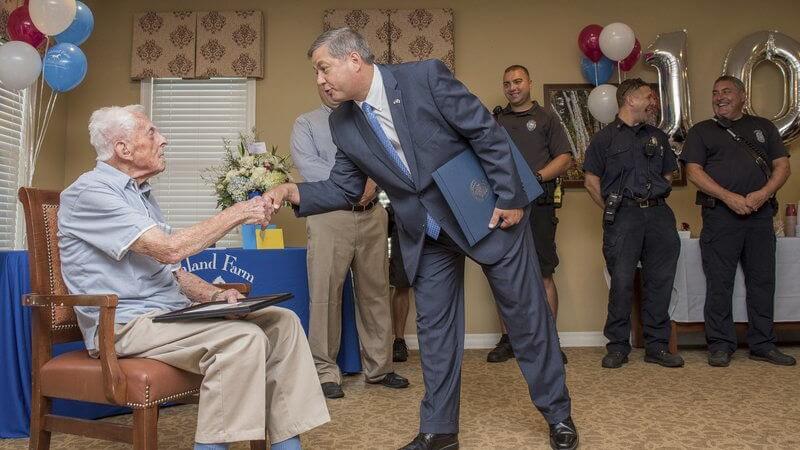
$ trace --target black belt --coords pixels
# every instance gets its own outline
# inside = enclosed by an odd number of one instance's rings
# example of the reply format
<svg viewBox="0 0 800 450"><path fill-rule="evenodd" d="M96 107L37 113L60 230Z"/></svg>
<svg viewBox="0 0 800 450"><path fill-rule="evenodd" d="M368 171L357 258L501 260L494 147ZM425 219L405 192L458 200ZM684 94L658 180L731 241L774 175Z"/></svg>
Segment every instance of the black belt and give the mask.
<svg viewBox="0 0 800 450"><path fill-rule="evenodd" d="M357 204L352 206L351 211L356 212L363 212L369 210L379 202L376 200L374 200L369 203L365 205L359 205Z"/></svg>
<svg viewBox="0 0 800 450"><path fill-rule="evenodd" d="M658 198L650 199L639 201L632 199L627 198L623 199L622 206L636 206L642 208L646 208L654 206L661 205L665 204L665 200L662 196L662 198Z"/></svg>

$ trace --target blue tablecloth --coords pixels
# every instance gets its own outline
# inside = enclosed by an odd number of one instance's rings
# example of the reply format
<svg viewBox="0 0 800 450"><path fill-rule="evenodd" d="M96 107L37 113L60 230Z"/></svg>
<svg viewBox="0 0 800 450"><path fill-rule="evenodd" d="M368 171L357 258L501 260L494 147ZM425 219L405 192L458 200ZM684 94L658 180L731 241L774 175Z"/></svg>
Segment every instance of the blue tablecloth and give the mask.
<svg viewBox="0 0 800 450"><path fill-rule="evenodd" d="M28 437L29 433L31 363L30 334L30 309L21 305L21 295L30 292L28 257L26 251L0 251L0 365L0 438ZM309 299L307 283L306 252L302 247L282 250L253 250L231 249L207 250L183 262L183 266L208 281L251 282L253 295L275 292L292 292L295 297L282 305L296 311L307 331L309 316ZM343 314L342 343L339 359L341 371L355 373L361 370L358 340L355 328L352 290L348 282L343 297ZM53 404L54 413L76 417L93 418L127 412L127 409L82 402L55 400ZM81 342L54 346L54 355L84 347Z"/></svg>

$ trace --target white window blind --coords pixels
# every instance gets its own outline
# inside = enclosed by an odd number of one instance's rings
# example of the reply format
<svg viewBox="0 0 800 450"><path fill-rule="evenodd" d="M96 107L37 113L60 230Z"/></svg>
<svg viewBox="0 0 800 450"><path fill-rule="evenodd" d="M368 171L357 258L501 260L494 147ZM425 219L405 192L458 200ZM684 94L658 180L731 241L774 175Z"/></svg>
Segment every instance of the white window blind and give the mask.
<svg viewBox="0 0 800 450"><path fill-rule="evenodd" d="M17 197L17 191L22 181L23 159L21 155L25 130L23 116L25 97L22 92L10 91L0 87L0 249L12 249L19 240L17 235L22 223L18 217L18 213L21 209Z"/></svg>
<svg viewBox="0 0 800 450"><path fill-rule="evenodd" d="M216 207L216 196L211 185L200 177L208 167L220 165L224 151L223 137L238 143L239 132L250 130L254 122L254 81L241 78L216 78L208 80L157 79L143 82L142 89L143 101L153 121L168 141L165 155L167 162L166 170L151 181L155 195L170 225L179 229L186 228L210 217L220 211ZM241 239L237 229L218 242L218 246L241 246Z"/></svg>

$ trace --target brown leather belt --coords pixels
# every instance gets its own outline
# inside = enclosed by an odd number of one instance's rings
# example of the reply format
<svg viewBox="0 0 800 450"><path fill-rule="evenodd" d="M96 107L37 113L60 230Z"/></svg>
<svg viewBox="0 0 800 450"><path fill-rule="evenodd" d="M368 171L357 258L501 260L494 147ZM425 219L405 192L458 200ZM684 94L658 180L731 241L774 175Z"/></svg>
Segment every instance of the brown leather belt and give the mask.
<svg viewBox="0 0 800 450"><path fill-rule="evenodd" d="M374 200L369 203L365 205L359 205L357 204L352 206L351 211L356 212L363 212L371 209L376 203L377 205L377 200Z"/></svg>

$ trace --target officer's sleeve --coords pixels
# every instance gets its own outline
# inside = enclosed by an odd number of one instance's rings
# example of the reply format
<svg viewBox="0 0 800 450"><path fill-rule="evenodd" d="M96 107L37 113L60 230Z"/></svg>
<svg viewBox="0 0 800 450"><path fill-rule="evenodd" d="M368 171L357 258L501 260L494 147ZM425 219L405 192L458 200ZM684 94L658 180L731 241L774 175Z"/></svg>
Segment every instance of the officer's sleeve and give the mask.
<svg viewBox="0 0 800 450"><path fill-rule="evenodd" d="M572 149L565 129L554 113L549 113L548 141L548 145L551 158L554 158L562 154L570 154Z"/></svg>
<svg viewBox="0 0 800 450"><path fill-rule="evenodd" d="M90 187L82 191L76 198L68 213L59 222L59 231L66 235L70 235L87 243L97 248L110 257L119 261L124 257L131 245L149 229L158 226L157 222L146 214L128 205L120 195L112 191L94 187Z"/></svg>
<svg viewBox="0 0 800 450"><path fill-rule="evenodd" d="M601 177L605 171L605 160L604 156L607 145L601 133L593 137L585 153L585 158L583 166L584 172L588 172Z"/></svg>
<svg viewBox="0 0 800 450"><path fill-rule="evenodd" d="M768 136L767 137L767 156L770 162L778 158L785 157L790 157L780 135L779 131L775 125L769 120L765 120L767 123L766 127Z"/></svg>
<svg viewBox="0 0 800 450"><path fill-rule="evenodd" d="M662 161L662 174L665 175L673 172L678 169L677 159L670 145L668 136L665 133L661 132L658 135L659 144L661 145L664 150Z"/></svg>
<svg viewBox="0 0 800 450"><path fill-rule="evenodd" d="M693 126L689 131L681 152L679 158L682 163L694 163L705 167L707 152L707 150L697 126Z"/></svg>

